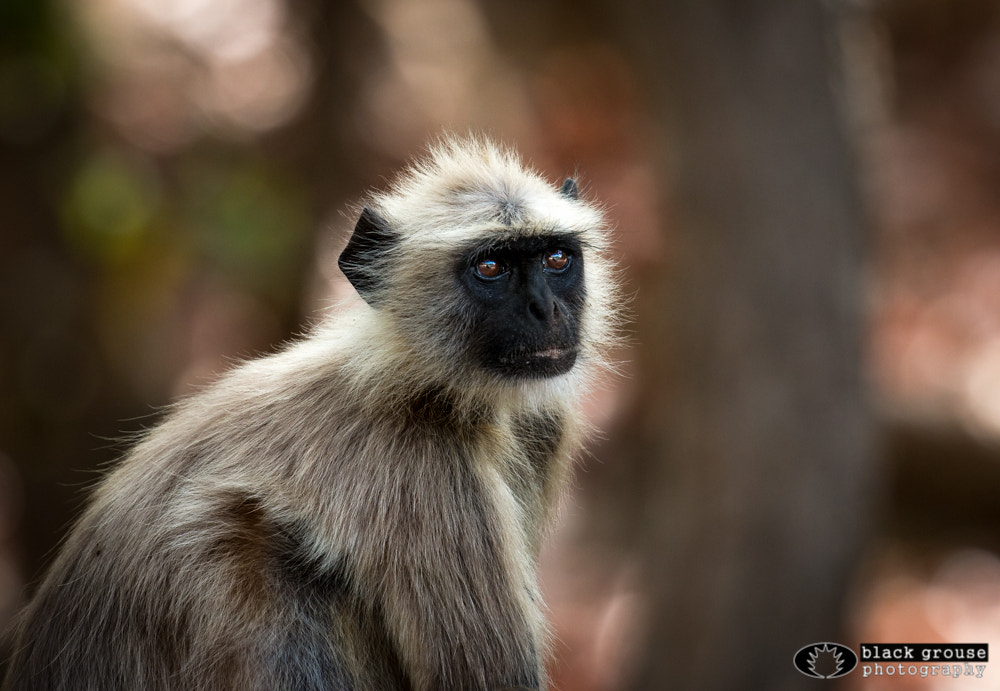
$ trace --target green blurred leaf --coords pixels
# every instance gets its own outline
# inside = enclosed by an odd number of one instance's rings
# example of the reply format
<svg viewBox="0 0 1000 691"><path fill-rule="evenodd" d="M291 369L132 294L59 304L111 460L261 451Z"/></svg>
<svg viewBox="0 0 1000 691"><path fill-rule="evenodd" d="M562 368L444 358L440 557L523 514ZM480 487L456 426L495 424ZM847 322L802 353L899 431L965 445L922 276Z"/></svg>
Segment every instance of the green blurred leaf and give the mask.
<svg viewBox="0 0 1000 691"><path fill-rule="evenodd" d="M134 255L140 247L160 204L160 187L154 168L145 160L113 151L104 151L96 154L87 160L72 180L63 208L63 226L67 241L79 254L103 263L118 263Z"/></svg>
<svg viewBox="0 0 1000 691"><path fill-rule="evenodd" d="M266 170L250 165L228 168L217 165L190 171L181 187L186 219L194 230L197 252L240 283L275 296L297 283L293 274L298 270L308 236L303 197L288 184Z"/></svg>

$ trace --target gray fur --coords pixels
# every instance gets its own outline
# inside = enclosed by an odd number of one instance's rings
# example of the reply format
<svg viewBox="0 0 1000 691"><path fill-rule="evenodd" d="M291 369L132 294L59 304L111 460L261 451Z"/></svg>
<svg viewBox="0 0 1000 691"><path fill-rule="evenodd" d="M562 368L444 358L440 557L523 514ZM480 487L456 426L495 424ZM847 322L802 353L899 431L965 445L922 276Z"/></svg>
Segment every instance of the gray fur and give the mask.
<svg viewBox="0 0 1000 691"><path fill-rule="evenodd" d="M235 368L207 390L178 404L103 481L21 619L6 684L9 689L352 689L358 691L545 688L546 631L535 573L539 544L585 430L577 406L610 341L615 286L606 252L606 228L598 208L568 196L520 164L516 156L484 140L446 140L401 177L392 190L366 201L399 235L397 263L375 308L359 300L288 350ZM501 234L554 232L577 233L587 249L588 284L580 356L572 371L546 380L510 381L474 369L452 324L461 305L448 272L456 246Z"/></svg>

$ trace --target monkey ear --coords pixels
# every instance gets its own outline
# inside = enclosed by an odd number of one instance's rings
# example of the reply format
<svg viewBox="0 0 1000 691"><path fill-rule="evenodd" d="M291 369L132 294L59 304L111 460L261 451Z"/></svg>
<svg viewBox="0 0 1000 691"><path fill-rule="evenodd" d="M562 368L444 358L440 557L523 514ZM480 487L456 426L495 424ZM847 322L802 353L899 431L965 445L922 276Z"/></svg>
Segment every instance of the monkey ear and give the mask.
<svg viewBox="0 0 1000 691"><path fill-rule="evenodd" d="M338 259L338 266L364 300L374 306L377 301L377 295L384 280L385 261L390 250L399 242L399 237L389 226L387 222L369 207L365 207L362 211L350 240Z"/></svg>
<svg viewBox="0 0 1000 691"><path fill-rule="evenodd" d="M578 187L576 181L572 178L567 178L560 188L560 192L567 197L574 200L578 199Z"/></svg>

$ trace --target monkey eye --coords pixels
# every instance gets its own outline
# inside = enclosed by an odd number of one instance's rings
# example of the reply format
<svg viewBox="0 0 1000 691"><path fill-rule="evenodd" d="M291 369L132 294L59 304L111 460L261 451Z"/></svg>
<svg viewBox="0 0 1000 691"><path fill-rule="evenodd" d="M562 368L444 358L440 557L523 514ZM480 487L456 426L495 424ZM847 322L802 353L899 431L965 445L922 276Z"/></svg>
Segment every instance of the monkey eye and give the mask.
<svg viewBox="0 0 1000 691"><path fill-rule="evenodd" d="M558 249L544 253L542 262L544 269L553 272L562 272L567 268L570 262L570 255L561 249Z"/></svg>
<svg viewBox="0 0 1000 691"><path fill-rule="evenodd" d="M506 267L498 261L490 257L486 257L476 262L473 268L477 276L484 279L494 279L506 272Z"/></svg>

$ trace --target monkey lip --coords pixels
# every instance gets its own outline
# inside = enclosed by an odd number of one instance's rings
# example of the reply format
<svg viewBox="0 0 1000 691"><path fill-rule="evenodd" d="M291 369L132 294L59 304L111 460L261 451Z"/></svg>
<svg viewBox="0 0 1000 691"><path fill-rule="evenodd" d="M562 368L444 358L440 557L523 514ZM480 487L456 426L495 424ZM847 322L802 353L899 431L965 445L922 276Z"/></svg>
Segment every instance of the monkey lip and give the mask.
<svg viewBox="0 0 1000 691"><path fill-rule="evenodd" d="M571 369L577 358L577 349L570 346L548 346L534 350L521 350L502 355L497 362L497 369L505 375L517 377L541 378L563 374Z"/></svg>
<svg viewBox="0 0 1000 691"><path fill-rule="evenodd" d="M527 357L543 359L556 359L564 357L574 351L570 348L562 347L552 347L533 352L527 353Z"/></svg>
<svg viewBox="0 0 1000 691"><path fill-rule="evenodd" d="M570 347L551 346L537 350L524 350L513 352L501 357L501 362L511 364L521 363L540 360L558 360L575 354L576 350Z"/></svg>

